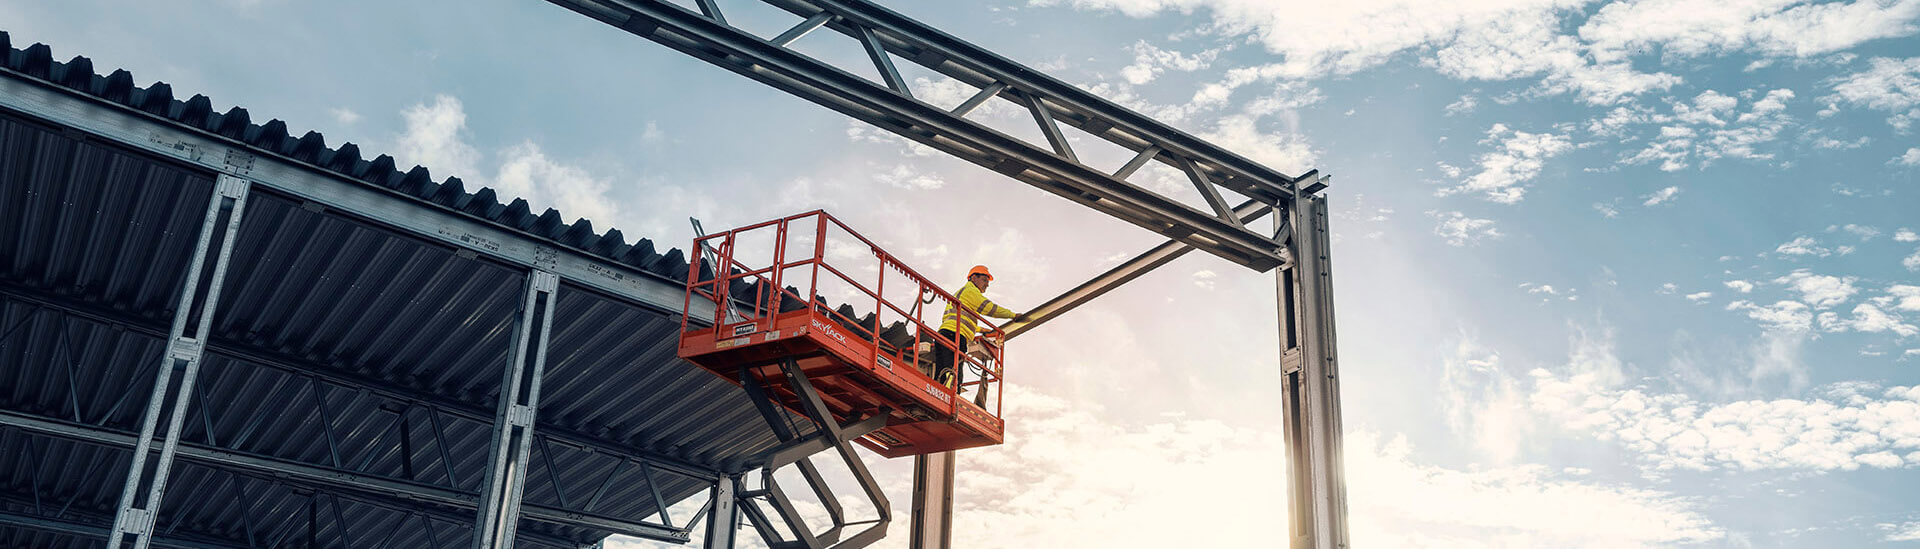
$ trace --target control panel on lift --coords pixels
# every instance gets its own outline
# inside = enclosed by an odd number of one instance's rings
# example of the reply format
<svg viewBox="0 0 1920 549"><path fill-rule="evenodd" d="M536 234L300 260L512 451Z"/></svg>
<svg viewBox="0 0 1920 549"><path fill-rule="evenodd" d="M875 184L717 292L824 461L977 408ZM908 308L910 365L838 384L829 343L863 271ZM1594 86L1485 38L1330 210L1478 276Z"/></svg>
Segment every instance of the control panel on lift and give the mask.
<svg viewBox="0 0 1920 549"><path fill-rule="evenodd" d="M934 348L959 349L959 342L938 333L944 311L956 298L827 213L818 210L696 238L690 263L678 356L737 384L763 383L772 399L804 417L799 396L789 386L765 382L781 378L780 363L791 360L808 379L836 420L845 423L886 414L885 426L866 434L857 441L882 456L899 457L998 444L1005 439L1000 413L1004 331L960 306L957 312L973 316L981 334L956 359L957 382L953 388L934 381Z"/></svg>

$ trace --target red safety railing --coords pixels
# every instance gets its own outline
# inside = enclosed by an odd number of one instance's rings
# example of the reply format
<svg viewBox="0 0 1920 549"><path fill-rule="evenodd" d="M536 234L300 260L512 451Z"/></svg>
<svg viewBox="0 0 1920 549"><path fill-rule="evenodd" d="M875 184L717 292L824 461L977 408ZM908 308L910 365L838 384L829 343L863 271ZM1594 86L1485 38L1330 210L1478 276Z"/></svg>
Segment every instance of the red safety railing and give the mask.
<svg viewBox="0 0 1920 549"><path fill-rule="evenodd" d="M712 329L714 334L749 334L776 329L775 323L805 308L808 315L846 328L867 352L841 358L864 362L863 367L915 364L921 376L931 376L931 347L942 347L958 358L954 366L959 380L956 396L972 391L972 404L997 418L1000 412L1004 333L1000 326L961 306L954 296L821 209L696 238L690 262L682 334ZM947 305L972 318L979 329L967 353L960 353L958 342L937 333ZM713 305L707 328L693 324L691 305L699 301ZM856 318L848 313L868 313L866 318ZM899 337L898 330L910 332L910 337Z"/></svg>

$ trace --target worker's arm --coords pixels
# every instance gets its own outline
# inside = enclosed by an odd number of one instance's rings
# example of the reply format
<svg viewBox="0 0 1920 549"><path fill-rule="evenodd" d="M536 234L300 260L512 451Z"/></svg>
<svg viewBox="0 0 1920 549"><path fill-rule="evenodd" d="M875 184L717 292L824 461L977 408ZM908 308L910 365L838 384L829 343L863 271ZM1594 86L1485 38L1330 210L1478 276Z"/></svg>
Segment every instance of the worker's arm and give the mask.
<svg viewBox="0 0 1920 549"><path fill-rule="evenodd" d="M1012 318L1017 315L1014 311L997 305L989 300L985 300L983 295L981 307L977 309L982 315L997 318Z"/></svg>

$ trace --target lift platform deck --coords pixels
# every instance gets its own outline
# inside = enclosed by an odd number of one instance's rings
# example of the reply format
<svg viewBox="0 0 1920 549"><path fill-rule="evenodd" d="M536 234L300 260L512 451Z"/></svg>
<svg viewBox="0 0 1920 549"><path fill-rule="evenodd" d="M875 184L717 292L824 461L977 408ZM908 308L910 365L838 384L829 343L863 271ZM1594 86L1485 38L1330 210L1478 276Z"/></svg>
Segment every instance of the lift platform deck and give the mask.
<svg viewBox="0 0 1920 549"><path fill-rule="evenodd" d="M889 458L1000 444L1005 438L1000 411L1004 331L962 307L959 313L973 316L981 334L960 357L958 383L954 389L933 380L932 348L958 349L958 341L939 335L939 321L954 297L824 211L817 210L697 238L686 289L688 305L704 299L716 305L711 327L683 321L678 356L733 382L764 387L771 399L805 416L800 395L790 386L767 381L781 379L781 363L789 361L808 379L836 420L844 425L885 414L885 425L857 439L863 446Z"/></svg>

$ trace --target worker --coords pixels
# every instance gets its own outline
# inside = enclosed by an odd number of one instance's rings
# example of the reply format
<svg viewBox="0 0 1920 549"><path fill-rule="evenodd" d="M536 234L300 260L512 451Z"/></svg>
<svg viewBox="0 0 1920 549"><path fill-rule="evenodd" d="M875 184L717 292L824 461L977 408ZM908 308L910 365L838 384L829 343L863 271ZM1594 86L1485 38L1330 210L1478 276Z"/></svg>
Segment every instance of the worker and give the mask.
<svg viewBox="0 0 1920 549"><path fill-rule="evenodd" d="M936 368L936 381L951 388L957 389L956 368L960 357L966 354L970 341L978 336L979 330L972 315L959 314L954 308L953 303L948 303L939 332L943 339L954 341L958 349L951 349L944 345L936 344L933 349ZM960 305L977 315L996 318L1011 318L1021 322L1026 314L1018 314L987 299L984 293L994 278L985 265L976 265L969 271L966 284L954 294Z"/></svg>

